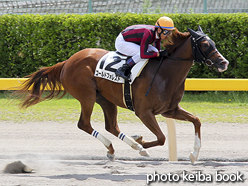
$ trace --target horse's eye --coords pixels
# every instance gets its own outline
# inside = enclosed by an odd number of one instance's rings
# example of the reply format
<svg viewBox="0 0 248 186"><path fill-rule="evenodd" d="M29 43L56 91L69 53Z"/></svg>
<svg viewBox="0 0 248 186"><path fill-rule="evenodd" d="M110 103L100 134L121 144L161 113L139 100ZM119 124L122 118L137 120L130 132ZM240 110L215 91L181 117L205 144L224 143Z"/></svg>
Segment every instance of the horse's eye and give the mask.
<svg viewBox="0 0 248 186"><path fill-rule="evenodd" d="M206 50L209 46L209 43L207 42L205 43L203 43L203 46Z"/></svg>

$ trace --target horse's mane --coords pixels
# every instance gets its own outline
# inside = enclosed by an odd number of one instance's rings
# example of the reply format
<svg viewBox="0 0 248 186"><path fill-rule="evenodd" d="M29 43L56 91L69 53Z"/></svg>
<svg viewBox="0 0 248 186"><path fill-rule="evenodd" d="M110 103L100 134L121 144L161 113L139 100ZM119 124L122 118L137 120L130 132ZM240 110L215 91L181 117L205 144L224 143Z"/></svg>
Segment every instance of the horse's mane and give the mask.
<svg viewBox="0 0 248 186"><path fill-rule="evenodd" d="M162 46L166 48L169 52L170 54L179 46L190 36L190 33L189 32L185 32L183 33L177 30L179 29L175 28L177 29L173 30L171 35L169 36L168 36L166 40L162 41Z"/></svg>

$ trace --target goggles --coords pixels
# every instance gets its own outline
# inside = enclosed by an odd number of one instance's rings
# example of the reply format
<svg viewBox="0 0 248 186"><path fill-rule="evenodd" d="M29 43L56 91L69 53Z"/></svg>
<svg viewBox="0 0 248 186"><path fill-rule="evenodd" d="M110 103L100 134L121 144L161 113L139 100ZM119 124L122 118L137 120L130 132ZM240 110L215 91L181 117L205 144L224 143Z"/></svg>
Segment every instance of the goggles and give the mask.
<svg viewBox="0 0 248 186"><path fill-rule="evenodd" d="M163 30L162 28L162 34L165 35L165 36L170 34L172 32L169 30Z"/></svg>
<svg viewBox="0 0 248 186"><path fill-rule="evenodd" d="M166 30L162 28L159 24L160 23L157 23L159 27L162 31L161 33L166 36L167 34L168 36L171 32L171 30Z"/></svg>

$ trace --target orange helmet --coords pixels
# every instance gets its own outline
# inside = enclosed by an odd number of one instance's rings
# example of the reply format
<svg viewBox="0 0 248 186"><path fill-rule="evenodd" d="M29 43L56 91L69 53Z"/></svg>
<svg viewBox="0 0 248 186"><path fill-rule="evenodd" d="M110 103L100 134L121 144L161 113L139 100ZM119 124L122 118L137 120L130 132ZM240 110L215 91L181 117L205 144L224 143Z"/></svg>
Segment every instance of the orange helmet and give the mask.
<svg viewBox="0 0 248 186"><path fill-rule="evenodd" d="M164 16L162 17L160 17L155 24L155 27L164 29L169 30L173 30L175 29L174 26L173 20L171 18Z"/></svg>

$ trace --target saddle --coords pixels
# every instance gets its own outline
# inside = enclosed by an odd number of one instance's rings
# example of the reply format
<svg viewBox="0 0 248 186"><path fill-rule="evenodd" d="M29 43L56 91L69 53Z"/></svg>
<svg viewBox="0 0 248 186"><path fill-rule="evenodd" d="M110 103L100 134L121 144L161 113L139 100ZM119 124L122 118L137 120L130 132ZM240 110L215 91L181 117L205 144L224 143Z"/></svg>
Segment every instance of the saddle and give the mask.
<svg viewBox="0 0 248 186"><path fill-rule="evenodd" d="M148 62L148 59L142 59L139 63L135 64L131 70L131 75L130 77L131 81L125 81L122 77L116 76L115 71L124 64L129 57L121 54L118 52L111 51L106 54L99 60L97 65L96 68L94 76L97 77L103 78L116 83L120 83L123 84L123 93L126 106L128 109L134 111L131 94L131 85L140 74L141 72Z"/></svg>
<svg viewBox="0 0 248 186"><path fill-rule="evenodd" d="M129 57L121 54L118 52L110 51L101 58L97 64L94 76L106 79L116 83L120 83L124 84L125 82L125 80L121 77L115 75L115 71L124 64ZM137 77L138 77L145 66L148 62L148 60L146 59L142 59L139 63L135 64L131 70L131 74L130 79L131 79L130 84L132 84L136 78Z"/></svg>

